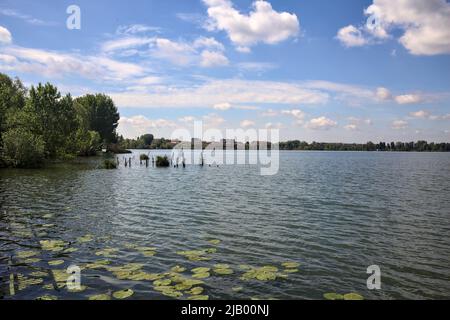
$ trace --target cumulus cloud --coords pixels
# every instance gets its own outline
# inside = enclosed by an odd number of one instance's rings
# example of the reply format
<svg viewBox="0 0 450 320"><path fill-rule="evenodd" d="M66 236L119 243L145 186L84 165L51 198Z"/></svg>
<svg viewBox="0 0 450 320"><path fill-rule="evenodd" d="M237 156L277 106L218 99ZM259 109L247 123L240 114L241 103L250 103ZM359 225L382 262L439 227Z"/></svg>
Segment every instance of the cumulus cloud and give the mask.
<svg viewBox="0 0 450 320"><path fill-rule="evenodd" d="M10 44L12 42L12 38L11 34L7 28L0 26L0 44Z"/></svg>
<svg viewBox="0 0 450 320"><path fill-rule="evenodd" d="M207 50L203 50L201 54L201 60L200 65L204 67L206 67L225 66L229 64L229 60L220 52L215 51L217 52Z"/></svg>
<svg viewBox="0 0 450 320"><path fill-rule="evenodd" d="M247 128L256 126L255 125L255 122L251 120L244 120L240 122L240 126L243 128Z"/></svg>
<svg viewBox="0 0 450 320"><path fill-rule="evenodd" d="M386 0L373 0L373 2L365 11L365 15L372 18L374 23L372 27L368 24L358 28L352 25L345 27L338 31L338 37L345 46L360 46L379 42L390 37L389 32L395 29L402 30L403 33L398 40L412 55L427 55L450 54L450 3L445 0L412 0L408 1L402 0L398 1Z"/></svg>
<svg viewBox="0 0 450 320"><path fill-rule="evenodd" d="M236 9L231 1L227 0L202 0L208 8L207 11L209 18L206 24L206 28L211 31L216 30L226 31L230 39L237 47L239 51L244 52L250 51L249 47L261 42L268 44L275 44L297 35L299 31L300 27L297 15L286 12L278 12L274 10L269 2L260 0L253 2L252 7L252 11L248 14L243 14Z"/></svg>
<svg viewBox="0 0 450 320"><path fill-rule="evenodd" d="M406 94L404 95L400 95L395 97L395 101L399 104L416 104L424 101L421 95L415 94Z"/></svg>
<svg viewBox="0 0 450 320"><path fill-rule="evenodd" d="M408 122L404 120L396 120L392 122L392 128L396 130L400 130L405 129L408 127Z"/></svg>
<svg viewBox="0 0 450 320"><path fill-rule="evenodd" d="M214 109L224 111L231 109L231 107L232 107L230 103L218 103L213 106Z"/></svg>
<svg viewBox="0 0 450 320"><path fill-rule="evenodd" d="M281 112L282 114L291 116L295 118L297 124L303 124L304 118L305 118L305 114L302 110L296 109L292 109L290 110L282 110Z"/></svg>
<svg viewBox="0 0 450 320"><path fill-rule="evenodd" d="M332 128L337 126L337 122L323 116L322 117L314 118L309 121L306 126L308 129L317 130L328 130Z"/></svg>
<svg viewBox="0 0 450 320"><path fill-rule="evenodd" d="M378 87L376 91L376 97L381 101L389 100L392 99L392 95L390 91L386 88L382 87Z"/></svg>
<svg viewBox="0 0 450 320"><path fill-rule="evenodd" d="M418 110L420 111L412 112L411 111L410 116L416 118L420 118L422 119L430 117L430 113L428 111L422 110Z"/></svg>
<svg viewBox="0 0 450 320"><path fill-rule="evenodd" d="M347 47L351 47L360 46L366 45L368 42L364 37L361 30L352 25L349 25L339 30L337 35L337 39L341 41L341 43Z"/></svg>

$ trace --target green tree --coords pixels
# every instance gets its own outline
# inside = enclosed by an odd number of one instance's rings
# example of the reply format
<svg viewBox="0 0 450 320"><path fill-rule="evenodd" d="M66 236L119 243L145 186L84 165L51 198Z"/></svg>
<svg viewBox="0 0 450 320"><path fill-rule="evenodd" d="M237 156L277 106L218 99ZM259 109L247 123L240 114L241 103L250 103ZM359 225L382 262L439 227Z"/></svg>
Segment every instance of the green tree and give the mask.
<svg viewBox="0 0 450 320"><path fill-rule="evenodd" d="M117 142L117 137L116 130L120 117L117 108L111 98L103 94L97 94L95 95L90 94L77 98L76 101L81 107L85 109L83 112L85 113L89 124L89 130L98 132L102 141L106 144L114 143Z"/></svg>
<svg viewBox="0 0 450 320"><path fill-rule="evenodd" d="M44 161L45 155L45 144L42 136L36 135L24 128L15 128L5 132L3 137L4 141L4 152L7 163L14 167L32 168L41 166Z"/></svg>

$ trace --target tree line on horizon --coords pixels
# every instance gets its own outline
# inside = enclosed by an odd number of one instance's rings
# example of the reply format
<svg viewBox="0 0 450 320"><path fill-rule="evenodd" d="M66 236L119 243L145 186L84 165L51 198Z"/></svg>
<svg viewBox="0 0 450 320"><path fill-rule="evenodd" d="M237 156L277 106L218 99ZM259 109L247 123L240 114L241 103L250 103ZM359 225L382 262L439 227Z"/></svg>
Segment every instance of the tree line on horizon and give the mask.
<svg viewBox="0 0 450 320"><path fill-rule="evenodd" d="M111 98L103 94L88 94L74 99L70 94L62 96L57 87L49 83L33 86L26 88L18 78L14 79L5 74L0 73L0 167L20 167L24 168L39 167L47 160L61 160L73 158L77 156L86 156L95 155L100 149L112 146L116 143L118 138L116 130L120 116Z"/></svg>

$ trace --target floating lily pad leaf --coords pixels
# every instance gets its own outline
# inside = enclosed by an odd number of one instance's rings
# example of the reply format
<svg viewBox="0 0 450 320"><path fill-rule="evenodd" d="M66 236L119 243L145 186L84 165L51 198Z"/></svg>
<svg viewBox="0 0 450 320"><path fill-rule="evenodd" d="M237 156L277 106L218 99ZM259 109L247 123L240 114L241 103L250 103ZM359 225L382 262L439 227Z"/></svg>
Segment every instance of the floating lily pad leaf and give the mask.
<svg viewBox="0 0 450 320"><path fill-rule="evenodd" d="M42 288L46 290L53 290L55 289L53 285L54 284L45 284L47 285L43 285Z"/></svg>
<svg viewBox="0 0 450 320"><path fill-rule="evenodd" d="M168 291L173 290L171 286L156 286L155 285L154 290L162 292L163 291Z"/></svg>
<svg viewBox="0 0 450 320"><path fill-rule="evenodd" d="M191 270L194 273L203 273L208 272L212 269L205 267L197 267L199 268L195 268Z"/></svg>
<svg viewBox="0 0 450 320"><path fill-rule="evenodd" d="M186 285L188 285L192 286L204 284L204 281L196 279L185 279L182 283Z"/></svg>
<svg viewBox="0 0 450 320"><path fill-rule="evenodd" d="M239 286L238 287L234 287L230 289L234 292L239 292L243 290L243 287Z"/></svg>
<svg viewBox="0 0 450 320"><path fill-rule="evenodd" d="M209 272L206 272L202 273L196 273L192 275L193 278L202 279L210 277L210 273Z"/></svg>
<svg viewBox="0 0 450 320"><path fill-rule="evenodd" d="M65 283L70 275L64 270L54 269L56 270L52 270L52 273L54 278L57 283Z"/></svg>
<svg viewBox="0 0 450 320"><path fill-rule="evenodd" d="M343 300L344 298L344 296L340 294L334 293L326 293L322 296L326 299L329 300Z"/></svg>
<svg viewBox="0 0 450 320"><path fill-rule="evenodd" d="M364 300L363 296L360 295L356 293L348 293L343 296L344 298L344 300Z"/></svg>
<svg viewBox="0 0 450 320"><path fill-rule="evenodd" d="M300 271L297 269L285 269L284 272L287 273L296 273Z"/></svg>
<svg viewBox="0 0 450 320"><path fill-rule="evenodd" d="M75 293L76 292L81 292L85 291L87 287L82 285L78 286L80 287L73 287L67 288L69 292Z"/></svg>
<svg viewBox="0 0 450 320"><path fill-rule="evenodd" d="M217 245L221 243L221 240L216 239L215 239L208 240L209 243L215 245Z"/></svg>
<svg viewBox="0 0 450 320"><path fill-rule="evenodd" d="M172 267L171 270L172 272L179 273L183 272L187 269L183 267L177 265L177 266Z"/></svg>
<svg viewBox="0 0 450 320"><path fill-rule="evenodd" d="M68 248L63 251L65 253L72 253L78 251L78 249L76 248L71 247L73 248Z"/></svg>
<svg viewBox="0 0 450 320"><path fill-rule="evenodd" d="M40 243L43 250L50 251L58 252L63 250L66 244L64 241L60 240L41 240Z"/></svg>
<svg viewBox="0 0 450 320"><path fill-rule="evenodd" d="M33 271L35 272L31 272L30 275L34 277L45 277L49 274L47 272L39 271Z"/></svg>
<svg viewBox="0 0 450 320"><path fill-rule="evenodd" d="M228 275L233 274L233 270L229 268L216 268L213 270L216 274L223 275Z"/></svg>
<svg viewBox="0 0 450 320"><path fill-rule="evenodd" d="M104 268L111 263L109 260L98 260L94 262L86 264L85 267L88 269L99 269Z"/></svg>
<svg viewBox="0 0 450 320"><path fill-rule="evenodd" d="M187 298L189 300L209 300L209 296L205 295L194 295Z"/></svg>
<svg viewBox="0 0 450 320"><path fill-rule="evenodd" d="M29 250L31 251L19 251L17 254L17 258L22 259L33 257L39 254L39 252Z"/></svg>
<svg viewBox="0 0 450 320"><path fill-rule="evenodd" d="M192 288L192 287L193 286L188 283L181 282L181 283L176 284L174 287L175 290L179 291L183 291L188 290Z"/></svg>
<svg viewBox="0 0 450 320"><path fill-rule="evenodd" d="M172 280L168 279L162 279L158 280L155 280L153 283L154 286L169 286L172 282Z"/></svg>
<svg viewBox="0 0 450 320"><path fill-rule="evenodd" d="M54 224L45 224L41 226L44 228L51 228L55 226Z"/></svg>
<svg viewBox="0 0 450 320"><path fill-rule="evenodd" d="M300 265L299 263L295 262L285 262L281 264L281 265L287 269L295 269L299 267Z"/></svg>
<svg viewBox="0 0 450 320"><path fill-rule="evenodd" d="M55 296L51 295L46 295L36 298L36 300L57 300L59 299Z"/></svg>
<svg viewBox="0 0 450 320"><path fill-rule="evenodd" d="M96 294L98 295L93 295L89 297L89 300L111 300L111 296L108 294Z"/></svg>
<svg viewBox="0 0 450 320"><path fill-rule="evenodd" d="M64 260L51 260L53 261L49 261L48 264L51 266L56 266L60 265L64 263Z"/></svg>
<svg viewBox="0 0 450 320"><path fill-rule="evenodd" d="M199 295L205 290L201 287L195 287L193 288L187 292L188 294L195 295Z"/></svg>
<svg viewBox="0 0 450 320"><path fill-rule="evenodd" d="M262 267L256 268L252 268L243 274L240 279L243 280L250 280L254 279L262 281L274 280L278 279L276 278L282 276L277 272L278 268L271 266L264 266Z"/></svg>
<svg viewBox="0 0 450 320"><path fill-rule="evenodd" d="M28 264L33 264L38 262L42 260L39 258L29 258L24 260L23 259L23 263Z"/></svg>
<svg viewBox="0 0 450 320"><path fill-rule="evenodd" d="M53 214L52 214L48 213L50 214L46 214L42 217L45 219L49 219L53 217Z"/></svg>
<svg viewBox="0 0 450 320"><path fill-rule="evenodd" d="M133 295L134 293L135 292L131 289L127 289L123 290L117 291L113 293L113 297L116 299L125 299Z"/></svg>
<svg viewBox="0 0 450 320"><path fill-rule="evenodd" d="M118 249L114 248L106 248L102 250L96 252L95 255L100 256L108 257L111 258L116 257L116 253L118 252Z"/></svg>
<svg viewBox="0 0 450 320"><path fill-rule="evenodd" d="M253 268L249 265L239 265L239 268L242 270L250 270Z"/></svg>
<svg viewBox="0 0 450 320"><path fill-rule="evenodd" d="M176 291L172 289L170 290L165 290L161 291L162 294L169 297L178 298L183 296L183 293L178 291Z"/></svg>
<svg viewBox="0 0 450 320"><path fill-rule="evenodd" d="M81 243L84 243L92 241L94 239L92 235L90 234L86 234L88 235L85 235L81 237L77 238L77 241Z"/></svg>
<svg viewBox="0 0 450 320"><path fill-rule="evenodd" d="M124 246L125 248L130 249L134 249L138 246L137 245L130 243L125 243Z"/></svg>
<svg viewBox="0 0 450 320"><path fill-rule="evenodd" d="M215 264L214 267L220 269L229 268L231 267L227 264Z"/></svg>

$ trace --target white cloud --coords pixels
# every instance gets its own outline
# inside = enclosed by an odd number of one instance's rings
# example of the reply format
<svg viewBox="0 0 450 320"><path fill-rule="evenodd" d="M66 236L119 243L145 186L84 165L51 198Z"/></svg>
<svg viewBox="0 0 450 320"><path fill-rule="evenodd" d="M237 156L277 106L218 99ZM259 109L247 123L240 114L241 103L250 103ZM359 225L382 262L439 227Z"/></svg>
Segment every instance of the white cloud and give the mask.
<svg viewBox="0 0 450 320"><path fill-rule="evenodd" d="M131 24L133 25L129 25L119 26L116 31L116 34L121 35L126 35L143 33L160 31L159 27L150 26L142 24Z"/></svg>
<svg viewBox="0 0 450 320"><path fill-rule="evenodd" d="M386 88L382 87L378 87L376 91L376 96L379 100L383 101L387 100L391 100L392 99L392 95L390 91Z"/></svg>
<svg viewBox="0 0 450 320"><path fill-rule="evenodd" d="M217 104L216 104L212 107L216 110L225 111L231 109L231 107L232 107L230 103L219 103Z"/></svg>
<svg viewBox="0 0 450 320"><path fill-rule="evenodd" d="M342 30L347 30L350 35L347 42L343 40L344 45L361 45L377 43L390 37L389 31L396 29L401 29L403 33L398 40L412 55L427 55L450 54L450 3L445 0L412 0L408 1L402 0L395 1L389 0L373 0L373 3L365 11L365 16L374 17L375 26L372 29L366 26L357 28L351 25L341 29L337 34L346 32Z"/></svg>
<svg viewBox="0 0 450 320"><path fill-rule="evenodd" d="M420 111L412 112L411 111L410 116L416 118L420 118L422 119L430 117L430 113L428 111L422 110L418 110Z"/></svg>
<svg viewBox="0 0 450 320"><path fill-rule="evenodd" d="M367 44L368 42L364 37L361 30L352 25L347 25L349 26L344 27L339 30L337 35L337 39L339 39L344 46L349 47L363 46Z"/></svg>
<svg viewBox="0 0 450 320"><path fill-rule="evenodd" d="M0 69L13 70L21 72L38 74L50 77L60 77L68 75L80 76L86 78L98 80L111 80L115 81L132 79L140 76L144 74L145 69L136 64L122 62L102 56L84 56L76 54L63 53L13 46L4 49L4 53L10 57L14 57L14 60L10 58L10 63L6 65L0 65Z"/></svg>
<svg viewBox="0 0 450 320"><path fill-rule="evenodd" d="M244 120L240 122L240 126L243 128L247 128L256 126L255 125L255 122L250 120Z"/></svg>
<svg viewBox="0 0 450 320"><path fill-rule="evenodd" d="M328 101L328 94L319 91L306 88L298 84L281 82L246 80L227 79L223 80L211 80L201 85L186 88L170 87L159 87L157 92L146 93L124 92L113 92L109 93L119 107L138 107L149 108L172 107L208 107L217 105L225 102L238 108L261 104L281 104L285 105L300 104L321 104ZM246 91L241 89L246 87Z"/></svg>
<svg viewBox="0 0 450 320"><path fill-rule="evenodd" d="M110 40L102 44L102 51L107 52L112 52L127 49L139 47L146 45L148 45L155 42L155 38L139 37L123 37L125 38L113 39L115 40Z"/></svg>
<svg viewBox="0 0 450 320"><path fill-rule="evenodd" d="M177 127L176 123L170 120L164 119L159 119L153 120L141 115L130 117L121 117L119 121L118 129L118 133L126 137L136 137L148 133L153 133L155 130L168 129L166 128L173 129Z"/></svg>
<svg viewBox="0 0 450 320"><path fill-rule="evenodd" d="M347 130L354 131L359 129L357 125L355 124L349 124L343 127Z"/></svg>
<svg viewBox="0 0 450 320"><path fill-rule="evenodd" d="M190 123L195 121L197 119L193 116L185 116L181 118L179 118L180 123L181 122L186 123Z"/></svg>
<svg viewBox="0 0 450 320"><path fill-rule="evenodd" d="M204 67L208 67L225 66L229 64L229 60L220 52L216 52L207 50L203 50L201 54L201 60L200 65Z"/></svg>
<svg viewBox="0 0 450 320"><path fill-rule="evenodd" d="M403 120L396 120L392 122L392 128L396 130L400 130L405 129L408 127L408 122Z"/></svg>
<svg viewBox="0 0 450 320"><path fill-rule="evenodd" d="M193 42L193 46L196 48L201 48L212 49L220 51L224 51L225 49L222 43L219 42L215 39L211 37L199 37Z"/></svg>
<svg viewBox="0 0 450 320"><path fill-rule="evenodd" d="M279 122L275 123L269 122L265 124L265 128L268 130L273 129L283 129L286 127L281 123Z"/></svg>
<svg viewBox="0 0 450 320"><path fill-rule="evenodd" d="M308 122L306 126L308 129L319 130L328 130L332 128L337 126L337 122L322 116L322 117L312 119Z"/></svg>
<svg viewBox="0 0 450 320"><path fill-rule="evenodd" d="M38 19L26 14L24 14L18 11L10 9L3 8L2 10L0 7L0 15L3 15L11 17L20 19L30 24L40 26L49 26L56 25L56 23L54 22L48 22Z"/></svg>
<svg viewBox="0 0 450 320"><path fill-rule="evenodd" d="M10 44L12 42L12 38L11 34L7 28L0 26L0 44Z"/></svg>
<svg viewBox="0 0 450 320"><path fill-rule="evenodd" d="M203 116L202 118L204 122L204 127L209 128L217 128L225 122L225 119L213 113Z"/></svg>
<svg viewBox="0 0 450 320"><path fill-rule="evenodd" d="M284 12L278 12L274 10L269 2L260 0L253 2L252 10L248 15L240 13L237 9L235 9L232 2L228 0L202 0L208 8L207 12L209 17L206 27L209 31L216 30L226 31L230 39L239 49L242 52L249 52L249 47L261 42L268 44L275 44L297 35L300 28L298 19L295 14Z"/></svg>
<svg viewBox="0 0 450 320"><path fill-rule="evenodd" d="M424 101L421 95L415 94L406 94L404 95L400 95L395 97L395 101L399 104L403 105L404 104L416 104Z"/></svg>
<svg viewBox="0 0 450 320"><path fill-rule="evenodd" d="M259 72L263 72L274 69L278 66L277 65L273 63L263 62L245 62L237 64L238 68L246 71Z"/></svg>
<svg viewBox="0 0 450 320"><path fill-rule="evenodd" d="M371 119L367 119L354 117L350 117L348 118L349 124L345 126L344 125L344 129L352 131L357 130L358 130L363 126L368 126L372 125L372 121Z"/></svg>
<svg viewBox="0 0 450 320"><path fill-rule="evenodd" d="M297 109L294 109L290 110L282 110L282 112L281 113L285 115L289 115L295 118L297 123L298 124L302 124L305 117L305 113L301 110Z"/></svg>

